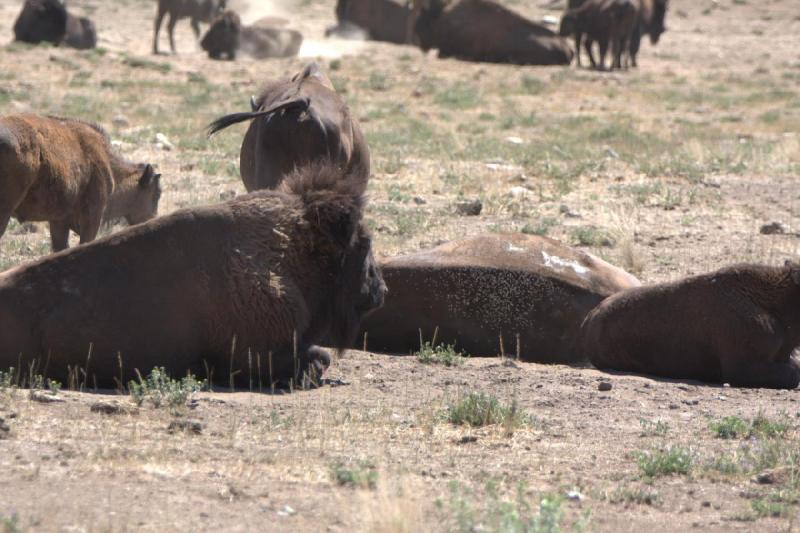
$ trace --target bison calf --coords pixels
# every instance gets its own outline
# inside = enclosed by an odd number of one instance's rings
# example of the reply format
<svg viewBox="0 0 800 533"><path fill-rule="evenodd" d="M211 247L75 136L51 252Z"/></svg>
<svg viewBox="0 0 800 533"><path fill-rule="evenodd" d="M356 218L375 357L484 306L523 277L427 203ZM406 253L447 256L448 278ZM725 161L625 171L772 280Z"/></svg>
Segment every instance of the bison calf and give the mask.
<svg viewBox="0 0 800 533"><path fill-rule="evenodd" d="M81 243L90 242L95 238L103 220L126 219L129 224L137 224L155 216L160 195L159 174L154 174L152 166L130 163L112 152L107 135L97 126L73 119L27 115L15 115L0 118L0 238L2 236L12 215L21 221L49 221L53 252L67 248L70 229L79 234Z"/></svg>
<svg viewBox="0 0 800 533"><path fill-rule="evenodd" d="M560 28L560 35L565 36L574 35L575 43L576 62L580 67L580 49L584 35L586 36L585 47L592 66L598 66L593 56L591 48L594 41L598 42L600 54L599 69L605 69L605 57L610 43L612 51L612 68L622 68L622 54L627 48L638 16L637 7L633 0L586 0L579 7L567 10L562 17Z"/></svg>
<svg viewBox="0 0 800 533"><path fill-rule="evenodd" d="M229 60L235 60L236 53L240 45L240 35L242 27L240 18L235 12L228 10L216 17L211 24L211 26L201 41L201 46L208 54L211 59L221 59L224 54Z"/></svg>
<svg viewBox="0 0 800 533"><path fill-rule="evenodd" d="M563 39L547 28L531 21L491 0L414 0L413 14L414 36L422 50L437 49L440 58L451 57L464 60L527 65L567 65L572 61L573 52Z"/></svg>
<svg viewBox="0 0 800 533"><path fill-rule="evenodd" d="M580 326L587 313L610 294L640 284L633 276L595 257L546 238L516 234L504 235L487 235L448 243L432 249L388 260L380 266L389 290L384 307L365 319L362 327L368 349L407 354L420 349L420 336L429 341L437 330L437 341L455 344L458 349L477 356L494 356L501 353L514 354L519 347L519 356L527 361L571 363L582 361L580 348L576 341Z"/></svg>
<svg viewBox="0 0 800 533"><path fill-rule="evenodd" d="M243 141L240 154L240 173L248 191L277 187L283 178L295 168L322 159L331 161L343 169L343 179L352 180L361 193L366 189L370 166L369 151L359 126L329 80L315 63L309 65L301 72L290 78L268 83L259 97L251 103L252 111L224 116L209 125L210 135L239 122L251 121Z"/></svg>
<svg viewBox="0 0 800 533"><path fill-rule="evenodd" d="M200 39L200 22L210 23L214 17L226 9L226 0L158 0L158 6L155 21L153 44L153 54L159 54L158 42L161 24L165 16L169 14L168 26L167 26L172 54L176 52L174 40L174 27L181 18L190 18L193 31L196 39Z"/></svg>
<svg viewBox="0 0 800 533"><path fill-rule="evenodd" d="M788 261L784 267L740 265L670 283L632 289L609 297L588 315L582 327L582 341L584 352L596 367L648 374L670 378L691 379L749 387L796 388L800 380L800 364L791 355L800 342L800 265Z"/></svg>
<svg viewBox="0 0 800 533"><path fill-rule="evenodd" d="M317 378L330 361L326 352L312 345L327 337L340 352L353 343L361 316L382 303L385 287L371 254L371 241L362 222L362 197L342 179L337 168L331 166L304 168L286 179L279 191L261 191L216 205L185 209L88 244L0 274L0 369L20 364L26 369L36 359L46 376L66 382L71 372L83 366L90 382L105 387L134 378L134 368L145 374L154 366L164 366L172 375L209 373L217 382L244 385L255 382L287 382L307 375Z"/></svg>

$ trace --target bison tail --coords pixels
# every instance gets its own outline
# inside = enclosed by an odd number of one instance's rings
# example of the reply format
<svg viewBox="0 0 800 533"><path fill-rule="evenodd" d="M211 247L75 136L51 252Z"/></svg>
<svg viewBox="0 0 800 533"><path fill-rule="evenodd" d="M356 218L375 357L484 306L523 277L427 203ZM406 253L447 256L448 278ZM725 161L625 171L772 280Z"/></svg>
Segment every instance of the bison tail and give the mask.
<svg viewBox="0 0 800 533"><path fill-rule="evenodd" d="M307 98L295 98L290 100L286 100L273 105L271 107L254 111L237 113L224 116L212 122L207 128L207 133L209 137L222 130L232 125L259 117L273 114L280 111L297 110L304 111L308 109L311 101Z"/></svg>

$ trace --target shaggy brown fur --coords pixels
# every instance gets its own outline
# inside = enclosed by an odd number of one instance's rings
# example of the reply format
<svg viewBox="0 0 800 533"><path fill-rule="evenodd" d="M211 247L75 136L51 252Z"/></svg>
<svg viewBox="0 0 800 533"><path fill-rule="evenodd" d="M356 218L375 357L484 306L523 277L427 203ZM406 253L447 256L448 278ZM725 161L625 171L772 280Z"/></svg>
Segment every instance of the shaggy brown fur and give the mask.
<svg viewBox="0 0 800 533"><path fill-rule="evenodd" d="M96 29L94 24L90 19L83 17L76 17L68 13L66 25L66 34L64 38L64 44L73 48L80 49L91 49L96 47L97 39Z"/></svg>
<svg viewBox="0 0 800 533"><path fill-rule="evenodd" d="M60 0L26 0L20 13L14 24L15 40L36 44L44 41L59 44L63 39L66 32L67 12L65 7Z"/></svg>
<svg viewBox="0 0 800 533"><path fill-rule="evenodd" d="M322 159L329 160L344 169L343 178L353 182L362 194L366 189L370 165L369 150L357 122L328 79L314 62L291 78L268 83L257 100L252 103L253 111L221 117L209 126L209 136L238 122L251 121L243 141L240 156L240 173L248 191L276 187L287 174L297 167Z"/></svg>
<svg viewBox="0 0 800 533"><path fill-rule="evenodd" d="M12 215L21 221L48 221L50 226L52 249L56 251L66 248L70 229L79 234L81 243L90 242L95 238L103 220L125 219L131 224L137 224L155 216L160 195L159 175L154 173L151 165L139 165L128 162L112 152L105 132L97 126L72 119L31 115L13 115L0 118L0 238L2 236Z"/></svg>
<svg viewBox="0 0 800 533"><path fill-rule="evenodd" d="M593 42L597 41L599 45L600 56L599 69L605 69L605 56L610 43L613 57L611 68L622 68L622 52L627 50L633 29L638 17L637 10L637 5L634 0L587 0L580 6L566 11L561 19L560 34L564 36L574 35L575 43L576 62L580 67L580 49L583 37L586 36L585 47L592 66L599 67L593 56L591 48Z"/></svg>
<svg viewBox="0 0 800 533"><path fill-rule="evenodd" d="M158 7L154 25L153 54L159 54L158 42L161 24L165 16L169 14L168 27L169 40L172 53L176 52L174 40L174 27L181 18L190 18L192 28L195 34L196 39L200 39L200 22L210 23L214 17L225 10L227 4L226 0L158 0Z"/></svg>
<svg viewBox="0 0 800 533"><path fill-rule="evenodd" d="M582 360L580 349L575 342L581 323L588 312L606 297L620 290L639 285L634 277L597 258L543 237L510 234L506 235L486 235L449 243L430 250L388 260L380 266L389 290L384 307L363 321L361 340L367 334L367 349L406 354L420 349L420 328L425 341L429 341L438 327L437 343L455 343L456 348L476 356L496 356L504 349L507 355L515 355L518 334L521 359L549 363L574 363Z"/></svg>
<svg viewBox="0 0 800 533"><path fill-rule="evenodd" d="M85 367L89 350L88 382L105 387L134 378L134 368L145 374L154 366L164 366L173 375L205 375L206 364L217 382L228 384L231 371L240 386L250 381L283 382L307 374L317 378L329 359L324 351L311 345L326 337L340 353L354 341L362 314L382 304L385 287L372 257L370 237L361 221L362 199L334 167L313 167L289 176L280 191L261 191L220 204L181 210L88 244L0 274L0 369L21 364L25 369L35 358L46 376L66 382L70 368Z"/></svg>
<svg viewBox="0 0 800 533"><path fill-rule="evenodd" d="M236 53L240 45L240 35L242 28L240 17L235 12L228 10L218 16L213 20L209 29L201 41L201 46L208 54L211 59L221 59L224 55L229 60L235 60Z"/></svg>
<svg viewBox="0 0 800 533"><path fill-rule="evenodd" d="M415 38L424 52L435 47L440 58L451 57L464 60L501 63L540 65L563 65L571 63L573 53L568 44L548 28L533 22L491 0L415 0L414 28Z"/></svg>
<svg viewBox="0 0 800 533"><path fill-rule="evenodd" d="M796 388L800 380L800 364L791 355L800 342L800 265L788 262L784 267L740 265L674 282L633 289L611 296L588 315L582 327L584 352L596 367L682 379L691 379L749 387Z"/></svg>
<svg viewBox="0 0 800 533"><path fill-rule="evenodd" d="M337 34L346 36L352 27L358 28L366 32L369 39L400 44L410 43L408 29L412 11L408 2L403 0L338 0L336 6L337 26L326 29L326 36Z"/></svg>
<svg viewBox="0 0 800 533"><path fill-rule="evenodd" d="M295 30L284 27L288 21L272 17L264 17L250 25L242 27L241 36L241 51L257 59L292 57L297 55L304 39L302 34Z"/></svg>
<svg viewBox="0 0 800 533"><path fill-rule="evenodd" d="M659 41L661 35L666 32L665 19L668 6L668 0L637 0L639 4L638 15L639 13L638 21L635 25L632 33L629 47L632 66L637 66L637 57L640 45L642 35L649 35L650 39L652 45L656 45Z"/></svg>

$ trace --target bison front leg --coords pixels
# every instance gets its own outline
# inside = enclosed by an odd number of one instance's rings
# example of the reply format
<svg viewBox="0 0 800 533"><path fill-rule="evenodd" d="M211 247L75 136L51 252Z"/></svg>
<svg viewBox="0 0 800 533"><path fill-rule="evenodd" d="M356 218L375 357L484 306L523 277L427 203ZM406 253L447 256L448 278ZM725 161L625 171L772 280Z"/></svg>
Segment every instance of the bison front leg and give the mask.
<svg viewBox="0 0 800 533"><path fill-rule="evenodd" d="M607 53L608 49L608 40L603 39L598 42L599 48L599 52L600 56L599 59L599 63L598 70L605 70L605 57Z"/></svg>
<svg viewBox="0 0 800 533"><path fill-rule="evenodd" d="M161 24L166 13L162 8L160 4L154 24L154 32L152 52L154 54L159 54L158 46L158 42Z"/></svg>
<svg viewBox="0 0 800 533"><path fill-rule="evenodd" d="M170 44L171 50L173 54L176 54L176 48L174 40L174 30L178 20L174 14L170 13L170 16L168 22L168 33Z"/></svg>
<svg viewBox="0 0 800 533"><path fill-rule="evenodd" d="M195 18L191 18L191 26L194 32L196 40L200 40L200 31L199 20Z"/></svg>
<svg viewBox="0 0 800 533"><path fill-rule="evenodd" d="M581 45L583 37L582 33L576 32L574 37L575 41L576 61L576 66L581 68Z"/></svg>
<svg viewBox="0 0 800 533"><path fill-rule="evenodd" d="M70 227L68 220L62 220L60 221L50 221L49 223L51 242L51 249L53 253L66 249L68 246L68 242Z"/></svg>
<svg viewBox="0 0 800 533"><path fill-rule="evenodd" d="M592 68L596 68L597 66L595 59L592 52L592 46L593 42L592 39L587 36L584 42L584 46L587 54L589 57L590 63Z"/></svg>

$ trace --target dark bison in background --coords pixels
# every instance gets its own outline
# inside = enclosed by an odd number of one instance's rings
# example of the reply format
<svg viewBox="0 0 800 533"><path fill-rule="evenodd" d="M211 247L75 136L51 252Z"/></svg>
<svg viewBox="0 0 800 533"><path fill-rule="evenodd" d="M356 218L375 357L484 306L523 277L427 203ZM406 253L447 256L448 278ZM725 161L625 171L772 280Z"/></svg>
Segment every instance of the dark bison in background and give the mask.
<svg viewBox="0 0 800 533"><path fill-rule="evenodd" d="M566 11L561 20L560 35L566 37L574 34L576 61L580 67L580 50L582 42L585 36L585 48L590 60L592 67L598 67L592 52L592 42L598 42L600 55L599 66L601 70L605 68L605 57L610 44L612 53L612 63L611 68L622 68L622 55L628 48L634 27L638 20L637 5L636 0L587 0L580 6Z"/></svg>
<svg viewBox="0 0 800 533"><path fill-rule="evenodd" d="M535 65L569 65L574 54L565 40L546 27L529 20L491 0L414 0L414 37L422 50L437 49L440 58L454 58L471 61Z"/></svg>
<svg viewBox="0 0 800 533"><path fill-rule="evenodd" d="M326 36L334 34L346 37L355 29L363 30L371 40L382 41L398 44L405 44L411 42L410 28L412 12L410 1L401 0L338 0L336 6L337 26L326 29Z"/></svg>
<svg viewBox="0 0 800 533"><path fill-rule="evenodd" d="M202 377L210 367L216 381L227 384L232 372L238 387L258 378L272 383L318 377L330 361L327 352L312 345L327 337L340 352L354 342L361 316L382 303L385 287L372 257L370 239L362 223L362 198L334 167L305 167L285 180L280 191L262 191L216 205L185 209L88 244L0 274L0 368L14 367L26 369L37 359L36 371L66 383L79 366L87 372L89 382L105 388L135 378L134 368L145 374L154 366L164 366L173 376L191 372Z"/></svg>
<svg viewBox="0 0 800 533"><path fill-rule="evenodd" d="M659 41L661 35L666 31L665 20L666 14L668 7L668 0L638 0L639 4L639 17L638 22L635 26L631 36L630 49L631 63L633 67L637 66L637 57L640 45L642 35L648 35L652 45L656 45Z"/></svg>
<svg viewBox="0 0 800 533"><path fill-rule="evenodd" d="M354 187L363 193L366 189L370 166L369 150L358 124L347 106L336 92L329 80L314 62L292 77L267 83L260 96L251 103L252 111L223 116L209 125L209 134L213 134L236 123L251 120L243 141L240 154L240 172L247 191L275 188L285 176L296 168L317 160L329 160L343 169L342 178L355 182Z"/></svg>
<svg viewBox="0 0 800 533"><path fill-rule="evenodd" d="M220 59L224 56L231 60L235 60L236 53L240 45L240 36L242 27L240 18L235 12L228 10L218 16L213 20L209 29L201 41L201 46L208 54L211 59Z"/></svg>
<svg viewBox="0 0 800 533"><path fill-rule="evenodd" d="M227 0L158 0L157 12L154 24L153 53L158 54L158 43L161 24L165 16L169 15L168 30L170 45L172 53L176 52L174 40L174 29L178 21L183 18L189 18L196 39L200 39L200 22L210 23L216 16L224 11L227 4Z"/></svg>
<svg viewBox="0 0 800 533"><path fill-rule="evenodd" d="M800 381L800 363L791 355L800 342L800 264L788 262L784 267L739 265L669 283L631 289L609 297L588 315L582 327L582 341L584 352L596 367L681 379L690 379L748 387L795 388Z"/></svg>
<svg viewBox="0 0 800 533"><path fill-rule="evenodd" d="M479 236L445 244L429 250L387 260L380 267L389 290L384 307L363 320L359 346L366 334L367 349L374 351L407 354L420 350L420 336L429 343L438 327L437 343L454 343L456 348L474 356L495 356L501 353L501 336L506 355L515 355L518 335L520 355L522 360L551 363L574 363L584 360L577 342L580 326L587 313L606 297L623 289L640 285L636 278L598 258L543 237L510 234Z"/></svg>
<svg viewBox="0 0 800 533"><path fill-rule="evenodd" d="M95 48L97 41L97 36L95 27L92 21L84 17L76 17L69 13L61 0L26 0L14 26L15 40L35 44L43 42L50 42L54 44L62 44L79 49L86 49Z"/></svg>
<svg viewBox="0 0 800 533"><path fill-rule="evenodd" d="M155 216L161 192L159 177L150 165L130 163L112 151L107 134L99 126L74 119L23 114L0 117L0 238L5 231L10 218L14 216L21 221L49 221L53 252L67 248L70 229L79 234L81 244L94 240L102 222L123 218L132 225L143 222Z"/></svg>

